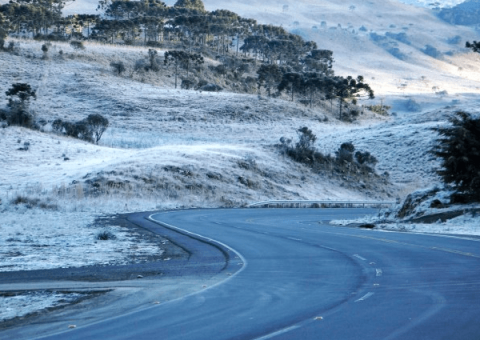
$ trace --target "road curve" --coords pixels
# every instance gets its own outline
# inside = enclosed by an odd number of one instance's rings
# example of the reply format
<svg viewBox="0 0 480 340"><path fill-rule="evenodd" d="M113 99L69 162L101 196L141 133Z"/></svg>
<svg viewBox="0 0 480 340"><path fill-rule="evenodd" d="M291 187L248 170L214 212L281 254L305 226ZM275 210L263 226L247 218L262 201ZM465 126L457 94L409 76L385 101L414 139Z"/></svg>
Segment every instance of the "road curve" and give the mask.
<svg viewBox="0 0 480 340"><path fill-rule="evenodd" d="M480 245L479 240L403 233L390 233L329 226L325 221L352 217L373 211L358 209L228 209L222 210L196 210L154 214L153 219L217 240L243 256L245 262L237 255L229 256L229 266L236 265L243 268L232 275L223 283L188 296L143 310L74 329L43 339L305 339L447 339L478 340L480 336Z"/></svg>

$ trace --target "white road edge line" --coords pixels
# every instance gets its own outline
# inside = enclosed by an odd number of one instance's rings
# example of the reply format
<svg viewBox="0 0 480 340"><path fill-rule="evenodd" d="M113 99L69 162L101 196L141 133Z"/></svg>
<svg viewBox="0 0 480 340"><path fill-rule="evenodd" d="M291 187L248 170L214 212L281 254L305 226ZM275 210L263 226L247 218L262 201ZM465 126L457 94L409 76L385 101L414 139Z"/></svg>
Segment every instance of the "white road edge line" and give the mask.
<svg viewBox="0 0 480 340"><path fill-rule="evenodd" d="M382 276L383 272L382 269L376 269L376 276L378 277Z"/></svg>
<svg viewBox="0 0 480 340"><path fill-rule="evenodd" d="M151 216L165 214L170 212L157 212L148 216L148 220L168 226L169 228L176 229L181 231L210 241L221 245L225 247L233 252L241 259L244 264L241 269L236 272L231 276L217 283L202 290L197 291L171 300L164 302L160 305L165 305L177 302L185 299L189 297L201 294L208 290L221 285L231 280L236 276L246 269L247 265L247 261L239 252L227 245L219 241L214 240L201 235L190 232L190 231L179 228L155 219ZM87 323L84 327L91 327L93 326L109 320L113 320L120 317L124 317L132 314L137 313L141 310L137 309L132 311L124 313L120 315L105 318L96 322L91 323ZM44 339L49 337L56 336L62 334L67 334L68 331L60 330L47 335L42 335L38 337L35 337L35 339ZM145 310L148 309L158 308L159 305L150 305L144 308Z"/></svg>
<svg viewBox="0 0 480 340"><path fill-rule="evenodd" d="M289 239L297 241L301 241L303 240L291 237L286 237Z"/></svg>
<svg viewBox="0 0 480 340"><path fill-rule="evenodd" d="M194 233L184 229L174 226L153 218L154 215L159 215L163 214L158 212L153 214L149 215L148 219L155 222L162 224L170 228L178 230L188 234L196 236L202 239L210 241L210 242L219 244L223 246L236 254L240 258L244 265L243 264L242 268L227 278L203 290L186 295L177 299L171 300L164 303L166 304L178 300L180 300L204 292L231 280L236 276L246 269L247 265L247 260L237 251L233 248L221 242L204 236L199 234Z"/></svg>
<svg viewBox="0 0 480 340"><path fill-rule="evenodd" d="M359 299L354 302L357 302L363 301L374 295L374 293L372 292L370 292L368 293Z"/></svg>
<svg viewBox="0 0 480 340"><path fill-rule="evenodd" d="M268 334L259 338L255 338L254 340L264 340L269 339L282 334L286 333L295 329L297 329L301 327L297 325L295 325L275 332L273 333Z"/></svg>
<svg viewBox="0 0 480 340"><path fill-rule="evenodd" d="M353 256L361 260L365 261L368 259L361 257L363 256L357 255L359 254L354 254Z"/></svg>

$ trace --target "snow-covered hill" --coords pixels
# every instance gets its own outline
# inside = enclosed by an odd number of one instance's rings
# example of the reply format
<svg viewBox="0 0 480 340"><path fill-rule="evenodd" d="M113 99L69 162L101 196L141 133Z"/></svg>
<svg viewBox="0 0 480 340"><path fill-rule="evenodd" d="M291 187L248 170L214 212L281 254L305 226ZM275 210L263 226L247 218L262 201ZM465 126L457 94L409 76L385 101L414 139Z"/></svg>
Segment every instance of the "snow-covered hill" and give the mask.
<svg viewBox="0 0 480 340"><path fill-rule="evenodd" d="M80 120L92 113L99 113L109 118L110 126L98 146L52 134L12 127L0 131L0 163L4 165L0 174L0 211L10 224L0 227L0 234L8 236L15 224L26 225L41 214L53 214L40 206L52 205L62 213L82 212L91 217L99 212L105 213L180 207L241 206L249 202L271 199L390 199L403 196L416 189L432 185L438 181L434 172L437 163L428 152L436 136L431 128L445 123L447 116L460 109L478 113L480 93L480 56L462 48L465 40L475 40L476 33L468 27L456 27L443 22L426 9L386 0L316 1L229 1L206 0L208 10L223 7L263 22L281 25L318 43L319 47L334 50L336 73L343 75L363 74L378 96L372 103L390 104L396 115L386 118L367 113L355 124L339 123L323 108L310 109L284 100L228 93L205 93L172 89L173 80L167 73L135 75L131 72L136 61L146 57L147 49L139 47L108 46L87 42L85 51L73 51L68 44L56 43L51 47L49 60L42 59L41 42L22 40L16 53L0 53L0 106L6 103L5 91L14 82L27 82L37 90L37 100L32 104L38 116L48 122L58 118L73 121ZM326 173L317 174L283 156L275 146L281 136L296 138L296 129L306 125L318 136L317 147L321 152L333 154L342 142L353 142L357 149L371 152L379 161L377 169L380 174L388 173L390 184L351 180L348 174L336 176ZM17 195L33 199L32 213L22 220L19 213L23 208L12 202ZM109 64L122 59L129 69L123 77L114 75ZM77 0L69 8L81 9L88 2ZM29 151L17 150L29 142Z"/></svg>

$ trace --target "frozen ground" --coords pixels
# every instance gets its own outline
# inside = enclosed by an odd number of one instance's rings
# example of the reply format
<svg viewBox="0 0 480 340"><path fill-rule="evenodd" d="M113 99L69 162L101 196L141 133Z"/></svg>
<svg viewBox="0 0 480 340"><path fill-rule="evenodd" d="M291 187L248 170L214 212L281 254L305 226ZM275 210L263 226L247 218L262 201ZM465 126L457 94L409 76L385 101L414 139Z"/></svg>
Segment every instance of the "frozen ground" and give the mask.
<svg viewBox="0 0 480 340"><path fill-rule="evenodd" d="M5 241L20 231L18 249L8 251L1 266L15 270L24 257L40 254L30 268L43 265L64 266L70 262L79 265L92 263L89 257L60 261L58 257L53 261L44 251L55 251L53 240L46 240L26 232L32 221L44 227L68 226L69 215L81 214L84 223L77 220L79 250L89 242L93 252L91 221L99 214L183 207L241 206L251 202L272 199L390 199L403 196L418 188L429 186L438 181L433 170L438 165L428 152L436 135L430 128L443 124L448 116L459 109L475 111L479 100L476 94L459 92L440 96L408 86L399 93L386 94L383 99L392 105L397 116L387 118L367 113L355 124L341 123L334 119L327 107L311 110L291 102L249 95L174 90L171 78L164 74L145 74L144 78L115 76L109 66L110 61L122 59L131 68L135 61L145 57L147 49L106 46L88 43L85 52L75 52L66 44L59 43L52 47L49 60L42 59L41 43L21 40L18 54L0 53L2 65L0 84L5 89L13 82L27 82L37 89L37 100L31 104L38 116L47 122L43 129L47 132L53 119L80 120L92 113L99 113L109 118L110 126L98 146L69 138L15 127L1 130L0 158L5 169L0 174L0 190L2 222L0 229ZM334 153L342 142L352 141L358 149L371 152L379 161L377 168L379 173L388 172L392 185L386 187L375 183L353 183L346 178L333 178L327 174L316 174L282 156L274 146L282 136L296 138L296 129L307 125L318 137L317 148L324 153ZM18 195L37 202L32 210L12 203ZM97 256L97 263L109 263L122 260L127 253L113 255ZM6 103L5 91L0 92L0 102ZM19 151L26 143L30 144L28 151ZM63 59L57 56L60 49L64 51ZM40 206L53 206L47 210Z"/></svg>
<svg viewBox="0 0 480 340"><path fill-rule="evenodd" d="M21 204L0 213L1 218L0 231L0 271L9 271L74 267L79 267L89 265L102 265L140 262L149 256L160 256L163 252L160 242L156 243L142 238L137 234L119 226L97 227L94 222L94 214L81 212L52 211L48 209L34 208L27 208L26 204ZM116 237L111 240L99 240L98 235L103 232L107 232Z"/></svg>
<svg viewBox="0 0 480 340"><path fill-rule="evenodd" d="M462 235L469 235L480 236L480 216L476 214L466 214L443 222L439 221L435 223L412 223L408 222L384 223L380 223L376 224L376 230L425 233L443 234ZM331 223L335 225L347 225L353 223L375 223L377 219L370 217L356 220L342 220L332 221Z"/></svg>
<svg viewBox="0 0 480 340"><path fill-rule="evenodd" d="M152 255L162 255L162 247L119 226L98 227L95 218L114 213L190 207L235 207L270 199L342 199L357 200L402 198L416 189L431 186L439 181L433 170L439 163L428 153L436 136L431 128L445 124L447 117L457 110L478 112L480 97L480 56L463 50L465 40L479 40L473 28L451 26L440 21L428 10L385 0L339 2L335 1L264 1L260 3L248 0L229 2L227 8L263 22L281 25L334 51L336 73L343 75L363 74L376 92L377 99L361 104L388 104L396 115L383 117L366 112L358 123L338 123L327 106L311 110L287 101L249 95L174 90L170 72L137 74L132 72L135 62L146 57L147 49L140 47L107 46L86 42L86 51L76 52L67 44L55 43L47 60L42 59L41 42L21 40L17 54L0 53L0 106L6 103L5 90L14 82L27 82L37 90L37 100L31 105L46 123L43 128L46 133L15 127L0 130L0 271L24 270L74 266L114 264L143 260ZM359 150L370 151L379 161L376 171L389 174L390 184L353 182L347 175L342 178L323 173L316 174L284 157L274 145L284 136L296 139L296 129L308 126L318 137L316 148L325 153L334 153L341 143L351 141ZM98 146L50 133L50 123L57 118L73 121L82 119L93 112L107 116L111 124ZM479 235L479 217L466 215L441 224L385 224L384 229ZM108 64L118 60L124 61L127 67L126 76L117 77ZM2 306L13 306L23 299L33 302L37 296L3 297ZM402 42L389 37L382 43L372 41L372 33L382 37L405 32L407 39ZM104 230L115 234L117 240L99 241L96 236ZM88 7L89 2L77 0L66 8L73 11ZM426 55L423 50L428 43L440 52L438 59ZM224 2L206 0L208 10L226 6ZM405 57L401 61L388 50L393 46ZM57 297L51 294L40 298L55 305ZM461 37L455 45L448 38ZM289 4L288 12L283 12L283 4ZM30 145L28 151L20 151L26 144Z"/></svg>
<svg viewBox="0 0 480 340"><path fill-rule="evenodd" d="M14 294L10 294L7 296L0 295L2 308L0 310L0 329L2 326L2 322L18 317L24 317L32 314L41 312L51 308L54 306L59 307L73 303L81 299L85 298L88 294L76 293L53 292L49 291L33 291L31 292L21 292Z"/></svg>

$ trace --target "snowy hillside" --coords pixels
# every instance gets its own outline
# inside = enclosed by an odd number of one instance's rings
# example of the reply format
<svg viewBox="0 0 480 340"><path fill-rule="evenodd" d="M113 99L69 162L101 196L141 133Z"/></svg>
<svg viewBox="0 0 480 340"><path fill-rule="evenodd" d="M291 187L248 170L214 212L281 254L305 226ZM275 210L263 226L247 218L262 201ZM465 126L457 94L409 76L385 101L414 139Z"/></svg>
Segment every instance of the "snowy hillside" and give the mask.
<svg viewBox="0 0 480 340"><path fill-rule="evenodd" d="M442 22L426 9L384 0L339 2L335 1L229 1L206 0L208 10L223 7L263 22L280 25L318 43L319 47L334 50L336 74L344 75L362 74L375 91L377 98L368 104L391 104L394 115L386 117L367 112L355 124L339 123L325 107L311 109L285 100L229 93L208 93L173 89L173 79L168 72L132 74L136 61L147 58L147 48L102 45L86 42L86 51L74 51L67 43L53 43L48 60L42 58L41 42L18 40L16 53L0 53L0 108L6 104L5 90L13 83L26 82L37 90L37 99L32 105L38 117L44 121L43 132L14 127L1 129L0 161L4 166L0 174L0 212L7 223L0 226L0 240L12 239L24 244L33 237L26 226L33 220L42 221L43 215L84 213L84 224L92 224L97 214L182 207L239 207L251 202L270 199L393 199L438 182L434 170L438 163L429 153L436 136L431 128L445 123L447 117L457 110L478 112L480 93L480 56L463 48L465 40L475 40L477 35L469 27L456 27ZM334 154L341 143L352 142L358 150L369 151L378 159L377 171L382 178L354 178L352 174L314 173L308 168L285 157L276 146L282 136L297 139L296 129L308 126L318 138L316 148L326 154ZM51 133L51 122L57 118L77 122L93 112L109 118L110 125L98 146ZM109 63L118 60L125 61L128 71L122 76L114 75ZM67 7L82 12L87 2L78 0ZM18 196L27 198L27 204L14 202ZM30 254L23 252L15 261L20 262ZM12 254L5 252L2 256L9 258ZM81 235L92 235L90 229Z"/></svg>

